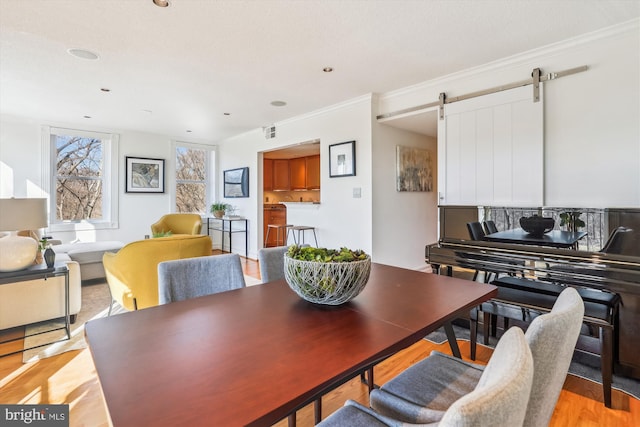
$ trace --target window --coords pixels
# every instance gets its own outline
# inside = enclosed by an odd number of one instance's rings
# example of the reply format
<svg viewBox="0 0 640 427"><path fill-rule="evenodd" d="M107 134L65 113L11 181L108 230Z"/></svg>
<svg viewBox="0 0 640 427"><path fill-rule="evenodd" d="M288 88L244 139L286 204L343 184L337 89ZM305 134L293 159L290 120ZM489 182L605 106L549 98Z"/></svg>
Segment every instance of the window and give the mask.
<svg viewBox="0 0 640 427"><path fill-rule="evenodd" d="M112 178L117 176L117 166L113 160L117 154L117 135L67 129L51 128L46 133L48 140L44 151L50 160L49 171L44 175L52 178L49 184L51 201L50 228L56 230L102 228L117 227L117 197L112 197ZM87 224L85 228L78 224Z"/></svg>
<svg viewBox="0 0 640 427"><path fill-rule="evenodd" d="M207 201L214 199L213 190L215 187L213 180L214 173L212 172L213 168L215 155L214 147L200 146L177 142L175 145L175 163L176 167L175 172L175 211L179 213L194 213L205 214L208 212L207 205Z"/></svg>

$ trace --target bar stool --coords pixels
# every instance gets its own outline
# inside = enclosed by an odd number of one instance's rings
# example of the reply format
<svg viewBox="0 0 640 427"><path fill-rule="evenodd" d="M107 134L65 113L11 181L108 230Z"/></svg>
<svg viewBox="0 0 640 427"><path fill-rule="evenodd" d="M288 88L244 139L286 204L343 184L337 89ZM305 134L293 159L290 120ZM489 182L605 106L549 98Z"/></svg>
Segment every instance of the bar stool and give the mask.
<svg viewBox="0 0 640 427"><path fill-rule="evenodd" d="M271 229L276 229L276 246L279 246L280 240L280 234L282 231L284 241L282 246L286 246L288 242L289 232L294 226L290 224L267 224L267 231L264 243L264 247L267 247L267 243L269 238L269 236ZM295 233L294 235L294 242L295 240Z"/></svg>
<svg viewBox="0 0 640 427"><path fill-rule="evenodd" d="M318 247L317 239L315 231L315 227L309 226L292 226L291 230L293 231L294 241L298 244L304 244L305 240L305 232L308 231L312 231L315 243L315 246ZM297 230L297 239L295 233ZM301 238L301 232L302 234L302 241Z"/></svg>

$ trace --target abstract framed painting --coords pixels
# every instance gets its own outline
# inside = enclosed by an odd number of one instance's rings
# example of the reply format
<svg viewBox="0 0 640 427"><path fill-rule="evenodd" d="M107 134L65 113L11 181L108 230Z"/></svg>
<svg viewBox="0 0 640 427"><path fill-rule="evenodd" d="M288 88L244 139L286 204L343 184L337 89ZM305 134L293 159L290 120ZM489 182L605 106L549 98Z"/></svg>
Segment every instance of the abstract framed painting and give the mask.
<svg viewBox="0 0 640 427"><path fill-rule="evenodd" d="M428 150L410 147L396 146L396 183L398 192L426 192L433 191L433 166L431 154Z"/></svg>

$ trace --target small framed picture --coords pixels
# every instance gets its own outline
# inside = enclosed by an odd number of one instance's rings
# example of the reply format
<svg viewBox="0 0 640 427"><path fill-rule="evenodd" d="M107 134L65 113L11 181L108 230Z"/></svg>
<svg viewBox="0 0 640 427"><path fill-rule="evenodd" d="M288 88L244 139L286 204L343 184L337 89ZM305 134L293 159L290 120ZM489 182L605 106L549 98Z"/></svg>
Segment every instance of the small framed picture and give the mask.
<svg viewBox="0 0 640 427"><path fill-rule="evenodd" d="M249 197L249 168L245 167L223 171L224 185L224 198L232 198Z"/></svg>
<svg viewBox="0 0 640 427"><path fill-rule="evenodd" d="M128 193L164 193L164 159L157 159L133 157L126 157L125 179L126 185L125 191Z"/></svg>
<svg viewBox="0 0 640 427"><path fill-rule="evenodd" d="M355 141L350 141L348 142L338 143L329 146L329 155L330 177L356 176Z"/></svg>

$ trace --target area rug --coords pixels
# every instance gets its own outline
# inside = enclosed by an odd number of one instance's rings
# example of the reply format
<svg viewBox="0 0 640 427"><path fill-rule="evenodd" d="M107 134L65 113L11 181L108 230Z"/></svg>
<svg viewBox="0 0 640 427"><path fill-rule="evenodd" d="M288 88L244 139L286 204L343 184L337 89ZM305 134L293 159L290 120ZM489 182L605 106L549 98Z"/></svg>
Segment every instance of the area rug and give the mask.
<svg viewBox="0 0 640 427"><path fill-rule="evenodd" d="M111 298L106 282L82 285L82 304L75 323L71 325L71 340L65 340L66 334L64 330L49 332L29 337L24 340L24 348L37 347L23 352L23 363L32 362L73 350L83 349L87 347L84 337L84 326L87 321L107 316ZM64 321L59 319L27 325L25 329L25 335L30 335L64 326ZM261 280L245 275L245 284L249 286L260 284ZM118 304L114 303L112 314L113 316L127 311Z"/></svg>
<svg viewBox="0 0 640 427"><path fill-rule="evenodd" d="M601 370L598 365L593 364L592 358L584 357L581 352L576 352L569 368L569 373L578 377L597 383L602 384ZM613 373L612 388L619 390L632 396L640 401L640 381L627 377L620 376ZM447 341L446 335L443 328L441 328L426 336L425 339L438 344L443 343ZM464 340L469 341L469 329L454 324L453 327L457 340ZM497 342L497 338L489 337L489 347L494 348ZM479 328L478 341L478 345L482 345L483 339L481 328Z"/></svg>

